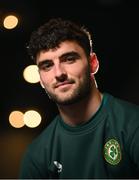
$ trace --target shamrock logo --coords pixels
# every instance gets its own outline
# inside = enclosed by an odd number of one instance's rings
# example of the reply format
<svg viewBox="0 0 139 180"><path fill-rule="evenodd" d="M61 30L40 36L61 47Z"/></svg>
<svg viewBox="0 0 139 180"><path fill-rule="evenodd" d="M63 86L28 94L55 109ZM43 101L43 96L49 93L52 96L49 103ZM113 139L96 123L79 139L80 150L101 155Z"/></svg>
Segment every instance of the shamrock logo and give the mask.
<svg viewBox="0 0 139 180"><path fill-rule="evenodd" d="M117 154L117 149L113 144L110 148L110 152L109 155L110 155L112 159L116 159L118 152Z"/></svg>
<svg viewBox="0 0 139 180"><path fill-rule="evenodd" d="M118 164L121 160L121 151L119 143L114 139L111 139L107 142L106 143L104 147L104 157L107 162L113 165L114 165Z"/></svg>

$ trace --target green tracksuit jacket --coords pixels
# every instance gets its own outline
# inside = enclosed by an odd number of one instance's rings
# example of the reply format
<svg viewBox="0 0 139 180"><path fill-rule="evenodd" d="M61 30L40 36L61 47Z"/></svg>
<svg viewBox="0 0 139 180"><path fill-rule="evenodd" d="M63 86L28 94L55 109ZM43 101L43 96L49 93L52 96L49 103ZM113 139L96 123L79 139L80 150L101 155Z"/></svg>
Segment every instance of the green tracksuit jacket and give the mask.
<svg viewBox="0 0 139 180"><path fill-rule="evenodd" d="M110 179L119 178L139 178L139 107L127 102L114 97L108 93L104 93L103 101L99 109L95 115L85 124L74 127L69 126L65 124L59 115L54 119L48 127L31 143L27 149L22 161L19 178L46 179L58 178L63 179L97 179L106 178L104 179L112 178Z"/></svg>

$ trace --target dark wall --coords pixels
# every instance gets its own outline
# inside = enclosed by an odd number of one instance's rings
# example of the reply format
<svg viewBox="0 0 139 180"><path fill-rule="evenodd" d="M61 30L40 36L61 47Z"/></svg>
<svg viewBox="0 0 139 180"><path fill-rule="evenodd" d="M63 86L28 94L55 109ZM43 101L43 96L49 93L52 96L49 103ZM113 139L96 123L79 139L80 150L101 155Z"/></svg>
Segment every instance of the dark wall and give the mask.
<svg viewBox="0 0 139 180"><path fill-rule="evenodd" d="M85 24L92 31L94 44L94 50L96 53L100 62L100 68L96 76L99 88L102 91L106 91L116 96L137 104L139 104L139 62L138 47L139 37L138 20L139 10L138 5L128 1L113 0L113 3L107 0L105 1L101 0L89 2L86 1L76 5L71 1L67 1L63 4L58 1L52 2L42 1L1 1L0 14L2 18L6 12L15 12L18 14L20 21L17 29L11 31L5 30L1 27L0 35L1 43L1 70L0 72L1 84L0 122L0 178L17 178L18 176L21 159L26 147L49 123L57 113L57 110L54 104L50 101L41 88L39 84L35 84L31 85L25 82L22 76L23 69L32 62L27 55L26 48L29 38L31 32L40 25L52 17L63 17ZM8 119L9 113L13 110L17 109L25 112L28 108L34 108L40 112L43 118L41 124L38 128L30 129L26 127L19 129L12 128L9 124Z"/></svg>

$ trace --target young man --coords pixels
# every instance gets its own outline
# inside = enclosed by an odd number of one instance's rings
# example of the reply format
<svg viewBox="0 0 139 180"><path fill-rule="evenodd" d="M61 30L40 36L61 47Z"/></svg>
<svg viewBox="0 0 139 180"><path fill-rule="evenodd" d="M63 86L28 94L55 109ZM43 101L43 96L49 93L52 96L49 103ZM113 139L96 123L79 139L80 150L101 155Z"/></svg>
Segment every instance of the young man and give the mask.
<svg viewBox="0 0 139 180"><path fill-rule="evenodd" d="M40 79L40 83L52 100L56 103L59 110L59 114L41 134L28 147L22 162L20 178L31 178L33 179L66 178L70 179L75 178L95 179L102 178L139 178L139 145L138 141L139 137L139 107L119 99L118 99L107 93L101 93L97 87L94 76L100 66L96 55L93 51L91 37L90 33L83 27L72 22L58 18L59 19L52 19L34 32L32 34L28 48L30 56L34 59L39 69Z"/></svg>

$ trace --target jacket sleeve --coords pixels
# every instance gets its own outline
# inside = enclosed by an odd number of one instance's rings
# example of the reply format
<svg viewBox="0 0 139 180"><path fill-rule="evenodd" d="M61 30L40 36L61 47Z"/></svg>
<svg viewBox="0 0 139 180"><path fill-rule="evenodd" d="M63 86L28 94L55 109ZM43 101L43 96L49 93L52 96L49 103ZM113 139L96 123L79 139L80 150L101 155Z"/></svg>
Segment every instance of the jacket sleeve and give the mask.
<svg viewBox="0 0 139 180"><path fill-rule="evenodd" d="M19 179L49 179L49 174L46 166L44 166L44 163L41 163L40 158L40 154L34 156L32 151L32 154L30 151L26 151L21 161L20 169L19 174Z"/></svg>

